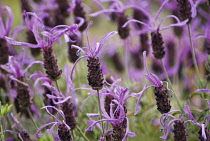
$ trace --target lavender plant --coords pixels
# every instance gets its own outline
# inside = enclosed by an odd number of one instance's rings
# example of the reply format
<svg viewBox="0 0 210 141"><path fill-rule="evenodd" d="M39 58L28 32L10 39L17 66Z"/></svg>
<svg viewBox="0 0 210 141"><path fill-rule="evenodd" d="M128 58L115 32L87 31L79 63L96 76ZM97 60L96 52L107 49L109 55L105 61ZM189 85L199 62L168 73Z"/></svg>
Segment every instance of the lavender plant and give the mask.
<svg viewBox="0 0 210 141"><path fill-rule="evenodd" d="M0 140L45 141L49 140L62 141L127 141L144 141L159 140L192 141L196 140L205 141L210 141L209 114L210 103L209 88L209 26L209 10L208 0L95 0L91 1L73 0L23 0L19 1L2 1L0 8L0 119ZM41 50L42 56L34 56L28 48ZM119 37L115 36L118 32ZM86 37L85 41L82 36Z"/></svg>

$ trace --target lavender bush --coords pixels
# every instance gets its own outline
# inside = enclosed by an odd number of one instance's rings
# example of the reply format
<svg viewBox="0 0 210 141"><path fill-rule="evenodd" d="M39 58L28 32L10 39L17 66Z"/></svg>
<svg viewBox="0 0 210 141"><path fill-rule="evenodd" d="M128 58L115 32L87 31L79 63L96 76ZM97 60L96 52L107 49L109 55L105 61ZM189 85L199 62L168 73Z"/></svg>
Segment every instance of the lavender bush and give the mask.
<svg viewBox="0 0 210 141"><path fill-rule="evenodd" d="M210 141L210 89L209 85L210 67L210 0L74 0L24 0L16 1L8 0L0 2L0 128L0 140L4 141L98 141L154 141L164 140L185 141Z"/></svg>

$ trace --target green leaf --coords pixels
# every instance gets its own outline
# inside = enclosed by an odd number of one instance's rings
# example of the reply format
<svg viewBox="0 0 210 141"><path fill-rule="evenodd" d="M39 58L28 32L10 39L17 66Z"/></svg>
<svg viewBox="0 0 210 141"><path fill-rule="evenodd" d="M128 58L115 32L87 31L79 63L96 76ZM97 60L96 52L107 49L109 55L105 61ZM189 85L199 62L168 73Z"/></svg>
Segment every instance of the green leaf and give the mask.
<svg viewBox="0 0 210 141"><path fill-rule="evenodd" d="M9 104L11 105L6 104L6 105L0 107L0 118L1 118L7 114L10 113L13 107L13 105Z"/></svg>
<svg viewBox="0 0 210 141"><path fill-rule="evenodd" d="M204 111L196 107L190 107L191 112L192 111L201 112Z"/></svg>
<svg viewBox="0 0 210 141"><path fill-rule="evenodd" d="M41 137L40 136L39 141L53 141L54 140L52 135L46 135Z"/></svg>

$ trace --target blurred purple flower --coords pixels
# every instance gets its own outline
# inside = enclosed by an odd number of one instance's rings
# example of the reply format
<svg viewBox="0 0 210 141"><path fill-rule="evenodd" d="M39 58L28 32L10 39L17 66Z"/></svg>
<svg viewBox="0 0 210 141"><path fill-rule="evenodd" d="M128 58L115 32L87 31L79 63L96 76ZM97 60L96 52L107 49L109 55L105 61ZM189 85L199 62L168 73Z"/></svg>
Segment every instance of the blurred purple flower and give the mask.
<svg viewBox="0 0 210 141"><path fill-rule="evenodd" d="M161 20L159 24L157 26L157 21L159 18L159 16L161 12L164 8L166 4L167 4L169 0L165 0L162 4L158 11L157 12L154 19L154 22L150 21L149 23L144 23L143 21L139 21L134 19L130 20L123 25L123 27L125 27L129 24L133 22L138 23L145 25L148 29L148 30L152 31L152 32L157 30L162 31L170 28L176 26L183 26L189 21L187 20L186 20L182 22L174 15L170 15L166 16L162 19ZM175 19L177 23L168 25L168 26L160 28L161 24L168 18L173 18Z"/></svg>
<svg viewBox="0 0 210 141"><path fill-rule="evenodd" d="M29 64L25 69L23 69L24 61L25 57L24 59L24 54L20 54L20 58L19 59L21 60L17 60L15 57L11 56L9 58L9 62L5 65L1 65L0 67L9 73L9 75L10 79L11 79L17 82L21 83L23 82L21 82L24 77L25 79L25 76L28 72L29 68L33 66L35 64L39 64L43 65L43 62L41 61L34 61ZM26 84L24 83L23 83L24 85Z"/></svg>
<svg viewBox="0 0 210 141"><path fill-rule="evenodd" d="M5 38L3 37L8 36L12 27L13 20L14 18L11 8L10 8L7 6L0 6L0 16L1 14L0 21L0 29L1 33L0 38ZM8 19L7 17L6 21L4 25L2 17L5 11L8 13Z"/></svg>
<svg viewBox="0 0 210 141"><path fill-rule="evenodd" d="M54 42L58 40L58 38L64 34L68 34L68 32L75 32L77 29L77 25L68 26L66 25L59 25L51 29L49 32L45 30L43 30L44 29L44 25L40 18L34 13L28 12L24 12L25 19L26 23L31 31L32 31L35 37L37 43L36 45L28 43L23 42L19 42L12 39L13 38L6 37L6 40L12 44L14 45L21 46L27 46L33 48L41 48L44 50L48 48L52 48ZM41 39L39 32L39 28L40 26L42 28L43 32L42 30L41 34L43 37ZM30 17L32 18L29 18Z"/></svg>

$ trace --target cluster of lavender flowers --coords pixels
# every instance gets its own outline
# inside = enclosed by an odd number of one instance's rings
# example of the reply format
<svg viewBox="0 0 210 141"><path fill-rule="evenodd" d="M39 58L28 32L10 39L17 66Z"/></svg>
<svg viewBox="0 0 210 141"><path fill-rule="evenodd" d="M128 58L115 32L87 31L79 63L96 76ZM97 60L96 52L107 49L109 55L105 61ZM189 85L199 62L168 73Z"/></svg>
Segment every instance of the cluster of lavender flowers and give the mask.
<svg viewBox="0 0 210 141"><path fill-rule="evenodd" d="M0 139L8 141L20 140L25 141L45 141L49 140L62 141L92 140L109 141L143 140L169 140L173 138L176 141L198 140L203 141L210 141L210 94L209 82L210 64L210 0L92 0L85 2L81 0L21 0L16 3L21 5L21 23L14 28L13 23L15 14L9 6L0 3L0 106L11 104L13 108L8 111L2 111L3 107L0 107ZM105 36L100 40L101 35ZM145 93L153 93L151 95Z"/></svg>

